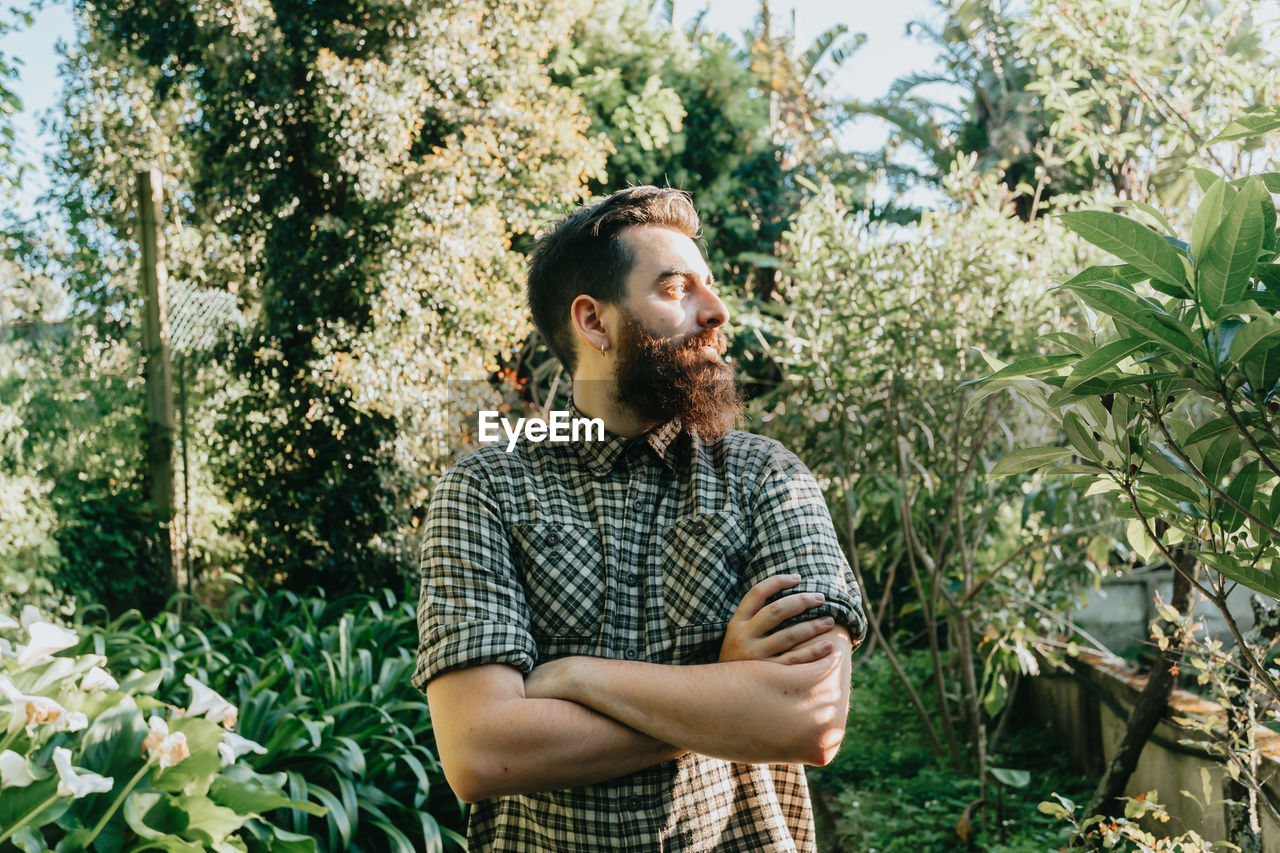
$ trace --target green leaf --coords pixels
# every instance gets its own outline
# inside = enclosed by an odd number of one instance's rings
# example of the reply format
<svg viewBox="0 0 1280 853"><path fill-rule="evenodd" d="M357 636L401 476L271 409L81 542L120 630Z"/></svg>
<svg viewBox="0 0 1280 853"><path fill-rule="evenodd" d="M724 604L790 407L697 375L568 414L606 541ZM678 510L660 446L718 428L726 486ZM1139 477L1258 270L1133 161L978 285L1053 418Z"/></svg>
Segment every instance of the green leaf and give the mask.
<svg viewBox="0 0 1280 853"><path fill-rule="evenodd" d="M1227 188L1226 182L1219 178L1205 193L1204 197L1197 209L1192 230L1191 253L1194 258L1199 259L1207 246L1209 240L1216 231L1222 219L1223 213L1223 202Z"/></svg>
<svg viewBox="0 0 1280 853"><path fill-rule="evenodd" d="M955 387L959 388L1011 377L1019 377L1049 371L1078 360L1075 355L1054 355L1052 356L1037 356L1019 360L1005 366L993 373L979 379L971 380L961 383Z"/></svg>
<svg viewBox="0 0 1280 853"><path fill-rule="evenodd" d="M297 833L289 832L278 827L273 827L274 837L270 850L274 853L316 853L316 840L312 837Z"/></svg>
<svg viewBox="0 0 1280 853"><path fill-rule="evenodd" d="M1126 200L1120 202L1119 206L1140 210L1153 218L1164 230L1169 237L1176 237L1176 231L1160 211L1148 203L1136 200Z"/></svg>
<svg viewBox="0 0 1280 853"><path fill-rule="evenodd" d="M1129 521L1126 527L1126 538L1133 550L1141 559L1145 563L1150 563L1153 557L1158 551L1158 547L1147 535L1141 521L1135 518Z"/></svg>
<svg viewBox="0 0 1280 853"><path fill-rule="evenodd" d="M1259 184L1251 181L1229 201L1222 221L1210 240L1203 256L1196 262L1196 288L1199 299L1211 317L1218 320L1223 314L1225 309L1241 301L1248 287L1251 274L1257 262L1263 239L1262 213L1258 203Z"/></svg>
<svg viewBox="0 0 1280 853"><path fill-rule="evenodd" d="M1183 447L1190 447L1200 442L1234 430L1236 426L1229 416L1223 416L1207 422L1195 430L1181 442Z"/></svg>
<svg viewBox="0 0 1280 853"><path fill-rule="evenodd" d="M1280 318L1256 318L1239 329L1231 343L1229 353L1230 360L1237 364L1242 363L1256 351L1263 352L1269 347L1280 344Z"/></svg>
<svg viewBox="0 0 1280 853"><path fill-rule="evenodd" d="M1193 357L1195 347L1186 328L1156 303L1120 286L1103 283L1072 285L1072 290L1088 305L1110 316L1119 324L1127 326L1137 333L1145 335L1177 354L1189 359Z"/></svg>
<svg viewBox="0 0 1280 853"><path fill-rule="evenodd" d="M1150 340L1144 337L1126 337L1109 342L1079 362L1072 371L1063 389L1069 389L1112 368L1120 361L1137 351L1150 345Z"/></svg>
<svg viewBox="0 0 1280 853"><path fill-rule="evenodd" d="M205 796L186 795L173 798L173 804L187 814L188 824L184 833L187 837L209 844L219 843L242 826L246 818L229 808L218 805Z"/></svg>
<svg viewBox="0 0 1280 853"><path fill-rule="evenodd" d="M1230 482L1224 490L1225 494L1242 506L1251 510L1260 467L1260 460L1254 459L1246 464L1232 478ZM1245 522L1245 515L1233 507L1224 504L1221 513L1221 527L1228 532L1235 532Z"/></svg>
<svg viewBox="0 0 1280 853"><path fill-rule="evenodd" d="M1007 786L1017 788L1023 788L1030 784L1031 778L1030 771L1013 769L990 767L989 771L996 780Z"/></svg>
<svg viewBox="0 0 1280 853"><path fill-rule="evenodd" d="M993 479L1034 470L1055 461L1071 456L1073 452L1070 448L1056 447L1019 448L1006 454L995 464L988 476Z"/></svg>
<svg viewBox="0 0 1280 853"><path fill-rule="evenodd" d="M1280 599L1280 580L1273 574L1251 566L1230 555L1210 552L1200 552L1195 555L1204 564L1216 570L1229 579L1236 581L1253 590Z"/></svg>
<svg viewBox="0 0 1280 853"><path fill-rule="evenodd" d="M1185 279L1185 271L1178 252L1159 235L1145 226L1121 215L1102 211L1080 211L1062 214L1061 218L1067 226L1090 242L1140 270L1152 278L1180 286Z"/></svg>
<svg viewBox="0 0 1280 853"><path fill-rule="evenodd" d="M240 764L235 764L224 769L223 773L215 777L208 793L212 800L243 815L259 814L279 808L291 808L316 816L324 816L325 808L308 801L292 799L282 793L279 786L269 787L267 781L249 768Z"/></svg>
<svg viewBox="0 0 1280 853"><path fill-rule="evenodd" d="M1253 111L1232 122L1218 134L1205 144L1211 145L1222 142L1256 137L1264 135L1280 128L1280 107L1267 107Z"/></svg>
<svg viewBox="0 0 1280 853"><path fill-rule="evenodd" d="M1201 471L1209 482L1215 485L1219 485L1230 469L1232 465L1239 457L1241 445L1240 439L1232 432L1221 436L1207 449L1199 466Z"/></svg>
<svg viewBox="0 0 1280 853"><path fill-rule="evenodd" d="M1118 265L1096 265L1088 267L1069 279L1060 286L1064 287L1074 284L1079 284L1105 282L1124 285L1130 288L1134 285L1150 278L1150 276L1129 263Z"/></svg>
<svg viewBox="0 0 1280 853"><path fill-rule="evenodd" d="M1063 428L1071 444L1080 456L1096 462L1102 462L1102 454L1099 444L1092 436L1080 415L1073 410L1068 410L1063 416Z"/></svg>

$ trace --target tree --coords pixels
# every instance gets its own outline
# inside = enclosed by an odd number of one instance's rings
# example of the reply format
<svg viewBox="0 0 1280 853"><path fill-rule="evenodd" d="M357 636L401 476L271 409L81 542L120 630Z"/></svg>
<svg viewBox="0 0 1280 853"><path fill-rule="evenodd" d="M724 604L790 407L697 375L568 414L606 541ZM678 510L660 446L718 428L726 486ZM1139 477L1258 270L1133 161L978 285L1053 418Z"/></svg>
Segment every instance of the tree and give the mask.
<svg viewBox="0 0 1280 853"><path fill-rule="evenodd" d="M941 48L942 69L897 80L886 97L872 104L850 104L850 112L878 115L896 127L894 144L917 147L931 169L924 173L895 165L887 156L879 163L900 186L921 178L936 186L956 154L977 153L982 170L993 169L1018 196L1018 213L1025 220L1054 196L1110 195L1122 200L1149 202L1154 194L1172 205L1184 200L1190 185L1186 167L1215 165L1234 178L1249 171L1249 154L1226 163L1204 145L1214 129L1257 103L1271 103L1280 98L1280 79L1273 51L1275 22L1256 18L1252 4L1238 0L1217 4L1166 2L1138 6L1119 0L1037 0L1024 4L938 0L945 21L937 30L917 22L918 31ZM960 105L919 93L922 87L939 83L961 91ZM1255 164L1268 154L1255 153Z"/></svg>
<svg viewBox="0 0 1280 853"><path fill-rule="evenodd" d="M1246 637L1227 605L1228 592L1240 585L1273 599L1280 598L1280 443L1274 421L1280 406L1280 303L1277 297L1277 214L1271 191L1279 189L1271 175L1228 180L1204 169L1194 173L1203 194L1186 241L1152 208L1162 232L1110 211L1078 211L1061 217L1074 232L1116 256L1122 264L1088 266L1062 285L1089 309L1087 334L1057 336L1058 353L1015 361L985 378L987 395L1006 388L1061 425L1069 443L1064 447L1020 448L1001 461L998 472L1012 473L1046 467L1075 477L1075 486L1112 497L1117 515L1128 519L1128 539L1137 552L1162 560L1222 613L1243 663L1242 681L1227 702L1229 731L1253 755L1253 713L1234 713L1235 706L1253 707L1259 693L1270 703L1280 702L1280 685L1263 652L1275 641L1274 630L1261 651ZM1247 141L1280 129L1280 109L1273 107L1241 117L1208 143ZM1254 820L1231 819L1240 843ZM1239 786L1256 785L1247 762L1245 777L1232 780Z"/></svg>
<svg viewBox="0 0 1280 853"><path fill-rule="evenodd" d="M143 164L160 166L173 181L174 276L235 291L252 324L226 351L229 376L213 403L220 412L216 469L221 486L232 499L250 573L270 582L344 590L392 581L415 564L413 529L425 510L431 476L448 460L449 443L437 421L449 395L444 378L482 380L526 331L520 308L521 259L510 247L514 237L534 230L546 210L582 198L583 181L602 165L573 95L550 82L542 69L546 53L572 22L570 2L529 9L479 2L434 7L285 2L262 7L170 1L79 5L90 33L75 62L84 80L68 96L66 173L92 187L73 201L86 246L128 245L132 237L117 175ZM98 274L97 312L129 326L127 262Z"/></svg>

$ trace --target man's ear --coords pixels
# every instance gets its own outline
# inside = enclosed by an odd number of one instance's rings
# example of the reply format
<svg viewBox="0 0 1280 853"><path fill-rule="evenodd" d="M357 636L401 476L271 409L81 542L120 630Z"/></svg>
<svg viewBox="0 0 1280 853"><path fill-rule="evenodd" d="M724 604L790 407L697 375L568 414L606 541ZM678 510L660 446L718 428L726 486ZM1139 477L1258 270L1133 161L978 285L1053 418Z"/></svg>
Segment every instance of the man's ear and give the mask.
<svg viewBox="0 0 1280 853"><path fill-rule="evenodd" d="M571 304L571 323L576 338L583 341L588 349L596 352L607 351L614 345L608 327L612 325L611 316L604 316L612 313L606 303L581 293Z"/></svg>

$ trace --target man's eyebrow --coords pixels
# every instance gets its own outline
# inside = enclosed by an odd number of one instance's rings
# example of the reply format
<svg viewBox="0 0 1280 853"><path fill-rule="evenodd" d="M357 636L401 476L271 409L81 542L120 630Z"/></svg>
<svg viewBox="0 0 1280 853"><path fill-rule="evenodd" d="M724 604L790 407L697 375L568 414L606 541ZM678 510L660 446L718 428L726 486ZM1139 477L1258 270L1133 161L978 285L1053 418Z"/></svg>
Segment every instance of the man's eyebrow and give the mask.
<svg viewBox="0 0 1280 853"><path fill-rule="evenodd" d="M654 279L654 283L658 284L672 278L685 277L697 279L702 279L702 273L695 269L691 268L669 268L659 273ZM709 287L715 284L714 276L708 271L705 280L705 284Z"/></svg>

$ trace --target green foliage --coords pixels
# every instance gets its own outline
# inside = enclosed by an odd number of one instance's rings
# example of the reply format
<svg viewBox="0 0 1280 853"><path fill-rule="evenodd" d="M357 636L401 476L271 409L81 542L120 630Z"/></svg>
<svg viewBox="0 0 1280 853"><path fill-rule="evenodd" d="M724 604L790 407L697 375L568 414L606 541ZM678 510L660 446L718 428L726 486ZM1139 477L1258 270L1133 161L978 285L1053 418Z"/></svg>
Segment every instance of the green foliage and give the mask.
<svg viewBox="0 0 1280 853"><path fill-rule="evenodd" d="M53 595L117 607L136 606L152 612L164 604L156 596L149 549L156 521L148 511L144 484L140 481L143 402L133 354L122 346L96 346L82 339L6 345L6 371L0 375L0 411L11 420L0 470L30 485L21 513L38 527L23 536L39 538L37 553L5 563L5 591L19 600L51 604Z"/></svg>
<svg viewBox="0 0 1280 853"><path fill-rule="evenodd" d="M850 722L839 754L829 766L808 771L819 799L830 809L833 823L829 849L834 853L876 851L953 851L966 847L957 832L968 807L981 796L978 779L937 764L930 745L902 702L901 685L883 656L861 659L853 670ZM1010 785L987 795L1001 802L987 811L985 831L975 813L970 811L969 833L977 849L996 851L1056 850L1066 835L1064 826L1036 812L1036 804L1055 790L1082 797L1089 791L1089 781L1068 771L1057 748L1045 740L1043 731L1014 728L993 759L1002 763L1001 774L1018 782L1016 767L1033 771L1025 786ZM912 681L925 691L930 677L928 654L918 651L902 655L902 664Z"/></svg>
<svg viewBox="0 0 1280 853"><path fill-rule="evenodd" d="M982 400L956 386L982 369L974 351L1016 353L1039 333L1064 328L1065 320L1042 295L1052 270L1072 253L1056 223L1023 223L1011 214L1011 193L993 179L973 175L970 162L957 163L948 183L957 204L925 215L918 225L901 230L852 215L829 190L805 206L786 245L781 290L788 306L759 326L786 381L757 400L764 427L807 460L827 495L838 533L871 601L886 603L877 615L889 653L926 642L935 654L935 691L957 698L948 714L917 709L938 750L981 775L981 730L1000 710L1016 676L1036 669L1029 649L1041 634L1058 631L1081 586L1092 579L1084 548L1104 531L1093 508L1053 483L1033 478L995 482L982 475L1003 451L1001 436L1051 435L1048 421L1026 410ZM964 759L951 719L968 720L971 755Z"/></svg>
<svg viewBox="0 0 1280 853"><path fill-rule="evenodd" d="M696 22L685 31L653 21L648 3L601 0L575 26L572 41L557 52L554 78L580 95L592 120L592 131L607 139L611 149L605 172L590 185L593 192L606 193L631 184L669 185L692 191L704 225L703 234L711 268L717 277L768 298L773 276L771 265L757 266L759 259L770 256L804 197L795 175L826 171L849 177L831 153L831 129L826 123L828 108L822 94L824 64L838 65L861 43L838 27L822 35L806 52L797 51L792 34L774 29L764 2L754 28L743 32L745 45L739 48L729 38L703 32Z"/></svg>
<svg viewBox="0 0 1280 853"><path fill-rule="evenodd" d="M108 335L135 334L132 181L138 167L161 167L170 200L165 233L174 278L236 292L251 324L221 356L230 373L216 397L218 443L211 462L219 490L233 497L230 531L242 539L247 571L264 582L345 590L374 587L410 570L416 553L415 527L449 444L434 416L448 399L443 377L482 379L528 332L520 297L522 258L510 247L551 209L582 198L584 179L598 173L604 158L583 133L588 124L574 95L547 80L545 56L571 24L572 3L514 7L482 3L362 7L338 2L253 7L175 1L79 5L86 38L67 62L72 80L64 108L62 178L72 224L76 289Z"/></svg>
<svg viewBox="0 0 1280 853"><path fill-rule="evenodd" d="M1272 424L1280 391L1280 305L1271 289L1277 253L1274 202L1260 177L1229 183L1203 172L1196 175L1204 190L1189 243L1158 233L1115 213L1084 211L1063 216L1066 226L1121 259L1136 275L1110 276L1105 268L1076 276L1062 285L1088 308L1089 333L1066 360L1024 360L1002 369L1002 382L1042 411L1077 426L1067 431L1071 452L1078 457L1079 485L1114 493L1122 513L1136 520L1136 539L1146 535L1161 553L1178 543L1201 543L1194 549L1200 560L1230 580L1275 597L1280 587L1270 571L1280 559L1276 541L1277 504L1271 500L1277 476L1277 439ZM1144 279L1156 293L1142 289Z"/></svg>
<svg viewBox="0 0 1280 853"><path fill-rule="evenodd" d="M884 117L896 127L895 137L878 163L905 184L918 176L892 159L898 144L910 144L923 153L930 168L923 177L939 184L951 160L959 154L976 153L983 171L994 171L1017 196L1018 215L1027 220L1046 199L1098 194L1145 202L1157 195L1166 203L1181 204L1192 187L1183 170L1190 166L1210 166L1236 177L1275 157L1274 144L1259 145L1255 151L1229 153L1208 144L1215 128L1256 105L1280 101L1280 82L1275 49L1276 21L1247 0L1210 4L1173 1L1135 5L1125 0L1037 0L1027 3L938 0L945 20L937 30L913 24L941 49L940 69L899 79L884 100L851 109ZM960 106L921 95L921 87L942 83L959 89Z"/></svg>
<svg viewBox="0 0 1280 853"><path fill-rule="evenodd" d="M100 645L100 636L90 629L85 637L42 619L34 607L26 607L20 622L0 612L0 668L1 720L0 747L0 838L25 851L131 850L160 849L175 851L315 851L315 843L271 823L260 812L283 806L321 814L323 810L285 795L286 774L258 774L239 758L248 751L266 752L261 746L231 732L236 709L187 676L189 700L183 709L152 698L163 673L133 669L119 682L102 666L107 661L99 654L59 655L78 645Z"/></svg>
<svg viewBox="0 0 1280 853"><path fill-rule="evenodd" d="M218 613L197 610L181 618L169 613L147 621L131 613L103 626L95 636L95 648L117 667L159 668L166 673L156 692L166 698L183 691L170 674L186 668L239 706L238 732L268 748L267 755L245 757L259 774L286 774L288 796L328 809L323 817L290 806L269 814L276 823L315 839L320 851L438 850L463 848L463 806L448 787L435 754L429 711L424 696L410 685L417 639L414 605L386 591L376 596L355 596L331 601L321 597L301 598L290 592L254 593L240 591Z"/></svg>
<svg viewBox="0 0 1280 853"><path fill-rule="evenodd" d="M1096 815L1081 819L1076 815L1076 804L1070 799L1055 792L1052 800L1045 800L1039 804L1039 812L1069 823L1074 831L1074 840L1091 845L1096 849L1131 851L1168 851L1172 853L1208 853L1215 850L1240 850L1239 846L1226 842L1209 842L1193 830L1188 830L1175 837L1162 837L1145 828L1143 824L1168 823L1171 817L1157 799L1158 791L1153 790L1134 797L1121 798L1126 803L1124 816L1114 818Z"/></svg>

